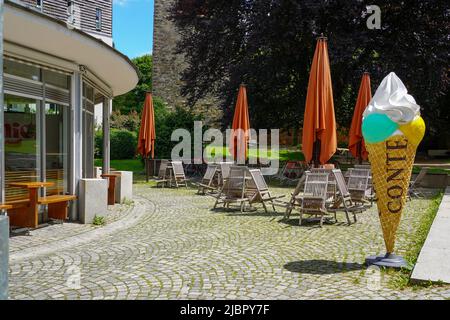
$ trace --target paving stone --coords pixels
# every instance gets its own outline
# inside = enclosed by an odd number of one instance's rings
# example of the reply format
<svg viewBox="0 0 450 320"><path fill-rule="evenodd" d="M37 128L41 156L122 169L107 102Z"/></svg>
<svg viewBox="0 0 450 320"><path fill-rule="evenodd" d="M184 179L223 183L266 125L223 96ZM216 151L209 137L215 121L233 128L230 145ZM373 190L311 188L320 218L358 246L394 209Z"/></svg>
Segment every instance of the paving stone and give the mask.
<svg viewBox="0 0 450 320"><path fill-rule="evenodd" d="M142 184L134 185L134 204L110 207L106 227L97 227L68 223L32 231L32 237L11 237L10 250L9 294L12 299L273 299L417 299L425 298L442 299L450 298L450 286L397 291L387 286L391 275L384 274L380 282L381 290L373 291L368 288L363 262L366 256L383 252L384 246L375 206L359 215L359 223L349 226L345 224L327 225L320 229L313 225L298 226L298 216L293 216L291 221L281 222L282 214L266 213L262 210L252 213L211 211L215 199L208 196L197 196L193 189L158 189ZM432 201L424 199L416 199L407 204L405 215L398 234L397 250L402 253L407 249L421 217ZM273 194L290 193L290 188L276 188ZM345 219L343 215L338 215L341 222Z"/></svg>

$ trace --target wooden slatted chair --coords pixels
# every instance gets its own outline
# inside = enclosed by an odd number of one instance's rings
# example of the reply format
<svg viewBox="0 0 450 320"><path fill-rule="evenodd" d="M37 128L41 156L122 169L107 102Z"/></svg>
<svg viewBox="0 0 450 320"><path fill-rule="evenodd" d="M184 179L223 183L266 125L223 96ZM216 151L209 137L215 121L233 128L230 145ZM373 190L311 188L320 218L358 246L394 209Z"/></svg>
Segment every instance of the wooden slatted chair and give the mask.
<svg viewBox="0 0 450 320"><path fill-rule="evenodd" d="M230 173L230 168L235 164L232 162L220 162L219 164L220 170L220 174L219 181L220 185L223 185L224 183L228 178Z"/></svg>
<svg viewBox="0 0 450 320"><path fill-rule="evenodd" d="M419 173L416 177L416 178L410 181L408 192L408 197L410 198L412 197L421 198L424 196L423 194L418 188L423 180L427 174L428 169L426 168L421 168L420 172Z"/></svg>
<svg viewBox="0 0 450 320"><path fill-rule="evenodd" d="M266 202L269 202L272 206L273 210L276 211L274 200L279 199L285 197L285 195L276 196L272 196L270 192L269 188L260 169L250 169L249 173L252 179L248 181L247 185L246 194L250 200L249 199L250 206L254 203L261 203L263 206L266 213L268 212L267 209Z"/></svg>
<svg viewBox="0 0 450 320"><path fill-rule="evenodd" d="M162 186L162 187L166 186L169 180L167 178L167 169L169 162L168 160L161 160L159 168L158 175L156 182L156 186Z"/></svg>
<svg viewBox="0 0 450 320"><path fill-rule="evenodd" d="M218 165L214 164L208 164L206 171L201 181L201 182L194 184L198 187L197 194L205 194L207 189L211 192L217 189L215 185L214 184L214 179L216 175L216 173L218 169Z"/></svg>
<svg viewBox="0 0 450 320"><path fill-rule="evenodd" d="M306 178L307 173L310 173L310 171L305 171L298 181L296 186L292 193L291 194L290 200L286 202L286 201L275 200L275 205L278 206L285 208L285 214L283 218L284 219L289 219L293 209L297 207L300 207L300 205L296 200L304 190L305 186Z"/></svg>
<svg viewBox="0 0 450 320"><path fill-rule="evenodd" d="M43 205L47 207L48 217L53 220L60 222L62 222L68 219L68 207L70 202L78 198L74 195L48 195L50 196L42 197L38 198L38 204Z"/></svg>
<svg viewBox="0 0 450 320"><path fill-rule="evenodd" d="M335 179L338 191L336 195L335 200L332 206L328 207L327 210L334 213L335 220L337 223L337 212L341 211L345 212L347 221L350 226L351 223L349 215L351 212L354 218L354 222L357 223L356 213L363 212L366 208L362 205L358 205L352 200L351 195L346 185L344 177L340 169L334 169L333 172L334 179Z"/></svg>
<svg viewBox="0 0 450 320"><path fill-rule="evenodd" d="M310 171L312 173L321 173L328 174L329 176L328 183L327 196L327 200L331 200L335 197L337 189L336 184L336 183L332 170L334 170L334 165L332 164L325 164L320 168L311 168Z"/></svg>
<svg viewBox="0 0 450 320"><path fill-rule="evenodd" d="M245 192L246 186L246 180L248 180L247 167L239 166L231 166L229 175L216 198L216 201L213 208L216 209L219 204L223 204L223 206L228 208L231 203L235 203L240 205L241 212L243 212L246 203L249 203L250 199L246 196Z"/></svg>
<svg viewBox="0 0 450 320"><path fill-rule="evenodd" d="M368 190L368 192L366 192L366 197L371 201L371 205L372 204L375 198L374 190L372 182L372 177L371 168L370 164L355 164L354 167L356 169L364 169L369 170Z"/></svg>
<svg viewBox="0 0 450 320"><path fill-rule="evenodd" d="M177 188L180 186L184 186L188 189L187 181L188 181L185 175L185 174L182 161L172 161L173 176L173 180Z"/></svg>
<svg viewBox="0 0 450 320"><path fill-rule="evenodd" d="M304 214L310 215L314 215L316 217L320 216L320 226L322 227L324 219L327 214L326 205L327 196L328 180L329 175L324 173L307 173L306 176L305 186L303 194L300 196L296 196L295 199L300 205L300 214L299 225L301 225Z"/></svg>
<svg viewBox="0 0 450 320"><path fill-rule="evenodd" d="M370 170L366 169L357 169L353 168L350 173L347 184L352 200L358 203L362 203L363 204L367 203L366 192L367 194Z"/></svg>

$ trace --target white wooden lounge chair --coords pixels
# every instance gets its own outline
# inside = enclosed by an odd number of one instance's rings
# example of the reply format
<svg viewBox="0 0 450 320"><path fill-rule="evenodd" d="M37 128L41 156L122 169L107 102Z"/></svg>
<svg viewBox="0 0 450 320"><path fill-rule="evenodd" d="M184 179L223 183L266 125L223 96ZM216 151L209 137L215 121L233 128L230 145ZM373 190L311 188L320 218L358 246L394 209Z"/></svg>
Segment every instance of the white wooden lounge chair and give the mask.
<svg viewBox="0 0 450 320"><path fill-rule="evenodd" d="M220 185L223 185L227 178L229 177L231 165L232 166L235 164L232 162L220 162L219 164L220 172L219 181Z"/></svg>
<svg viewBox="0 0 450 320"><path fill-rule="evenodd" d="M296 201L296 197L297 197L304 191L306 179L307 174L311 172L309 171L305 171L298 181L298 182L295 188L291 194L291 197L288 203L281 203L277 201L277 203L286 208L284 219L289 219L293 209L298 206L300 208L300 204Z"/></svg>
<svg viewBox="0 0 450 320"><path fill-rule="evenodd" d="M245 191L246 187L246 180L251 179L248 175L248 168L243 166L231 166L229 176L225 181L225 182L216 198L216 201L213 208L216 209L217 205L223 204L223 206L229 208L230 203L235 203L239 205L242 213L244 211L245 203L249 203L249 199L246 195Z"/></svg>
<svg viewBox="0 0 450 320"><path fill-rule="evenodd" d="M206 171L201 181L201 182L194 184L198 187L197 194L205 194L207 190L211 192L217 189L217 187L214 183L214 178L215 178L218 167L218 165L214 164L208 164Z"/></svg>
<svg viewBox="0 0 450 320"><path fill-rule="evenodd" d="M310 171L312 173L322 173L327 174L329 175L328 180L327 196L327 200L331 200L335 197L337 190L336 183L332 170L334 170L334 165L327 164L322 166L322 168L311 168Z"/></svg>
<svg viewBox="0 0 450 320"><path fill-rule="evenodd" d="M411 200L411 197L420 198L424 196L423 194L418 188L427 174L428 169L426 168L421 168L420 172L419 173L416 177L416 178L410 181L408 192L408 196Z"/></svg>
<svg viewBox="0 0 450 320"><path fill-rule="evenodd" d="M367 202L366 194L368 189L368 184L369 180L370 170L366 169L357 169L353 168L350 172L350 176L348 178L347 187L353 201L359 203L366 204Z"/></svg>
<svg viewBox="0 0 450 320"><path fill-rule="evenodd" d="M250 169L249 173L252 179L248 181L246 190L246 194L249 198L250 206L254 203L262 203L263 206L266 213L268 212L267 209L266 202L269 202L272 206L273 210L276 211L274 200L279 199L285 197L285 195L276 196L272 196L270 192L269 188L262 174L260 169Z"/></svg>
<svg viewBox="0 0 450 320"><path fill-rule="evenodd" d="M188 181L186 178L184 170L182 161L172 161L173 177L173 183L174 181L176 187L183 186L188 187L187 182Z"/></svg>
<svg viewBox="0 0 450 320"><path fill-rule="evenodd" d="M302 225L303 214L314 215L315 217L320 216L320 226L322 227L325 216L328 214L326 210L326 204L328 183L328 179L329 175L322 173L307 173L303 195L294 197L294 198L300 205L300 215L299 224Z"/></svg>
<svg viewBox="0 0 450 320"><path fill-rule="evenodd" d="M157 186L160 186L164 187L168 184L169 180L167 176L167 169L169 162L168 160L161 160L157 178L156 183Z"/></svg>
<svg viewBox="0 0 450 320"><path fill-rule="evenodd" d="M335 221L338 222L336 213L339 211L345 212L348 224L352 224L349 217L349 213L352 213L354 218L354 222L357 223L356 213L362 212L366 209L363 205L355 203L352 199L349 191L345 182L345 179L340 169L334 169L333 172L334 179L335 179L338 191L336 195L335 200L332 206L328 207L327 210L334 213Z"/></svg>

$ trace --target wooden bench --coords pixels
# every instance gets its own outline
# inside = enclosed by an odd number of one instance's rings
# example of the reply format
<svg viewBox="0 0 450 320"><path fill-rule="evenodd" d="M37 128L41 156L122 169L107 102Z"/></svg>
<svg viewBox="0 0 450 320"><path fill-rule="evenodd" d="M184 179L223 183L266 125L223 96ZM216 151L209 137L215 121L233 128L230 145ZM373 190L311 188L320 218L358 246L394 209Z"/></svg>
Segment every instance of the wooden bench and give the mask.
<svg viewBox="0 0 450 320"><path fill-rule="evenodd" d="M8 201L2 205L10 207L7 210L11 226L24 227L33 227L35 224L35 219L30 213L29 207L30 203L29 199L20 199Z"/></svg>
<svg viewBox="0 0 450 320"><path fill-rule="evenodd" d="M64 221L67 217L68 202L76 199L76 196L72 195L50 195L52 196L40 197L35 205L32 205L29 199L24 199L9 201L3 204L0 204L0 207L6 206L11 226L26 228L37 228L38 224L37 205L48 205L48 217L52 219Z"/></svg>
<svg viewBox="0 0 450 320"><path fill-rule="evenodd" d="M68 214L68 203L78 198L74 195L49 195L51 196L42 197L38 198L38 205L48 205L48 218L58 220L65 221L68 217L67 212Z"/></svg>

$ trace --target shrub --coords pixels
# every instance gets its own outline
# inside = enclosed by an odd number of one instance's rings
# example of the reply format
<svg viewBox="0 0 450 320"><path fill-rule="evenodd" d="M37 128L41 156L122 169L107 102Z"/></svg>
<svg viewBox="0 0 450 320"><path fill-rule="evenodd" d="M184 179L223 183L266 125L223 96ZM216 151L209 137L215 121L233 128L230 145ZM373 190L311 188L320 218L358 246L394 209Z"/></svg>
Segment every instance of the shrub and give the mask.
<svg viewBox="0 0 450 320"><path fill-rule="evenodd" d="M155 158L170 158L172 149L179 142L175 141L171 141L171 136L173 131L180 128L188 130L191 134L191 138L193 139L194 121L199 121L203 120L201 116L194 115L188 110L181 108L177 108L172 112L163 112L159 113L155 111L156 132L155 149ZM193 155L193 151L191 151L191 155Z"/></svg>
<svg viewBox="0 0 450 320"><path fill-rule="evenodd" d="M111 150L110 153L111 160L133 159L136 155L137 141L137 134L133 132L123 129L111 129L110 134L110 146ZM103 137L101 131L97 131L95 137L96 150L95 158L102 158L103 154L102 155Z"/></svg>
<svg viewBox="0 0 450 320"><path fill-rule="evenodd" d="M140 116L137 112L133 110L128 114L121 114L121 112L120 111L116 111L112 112L111 117L111 128L118 129L123 129L134 132L138 132L139 131L140 123Z"/></svg>

